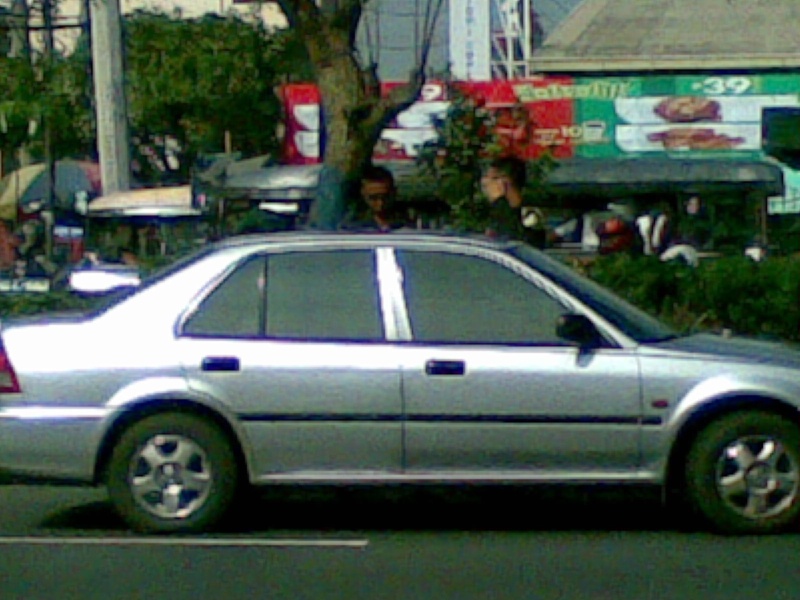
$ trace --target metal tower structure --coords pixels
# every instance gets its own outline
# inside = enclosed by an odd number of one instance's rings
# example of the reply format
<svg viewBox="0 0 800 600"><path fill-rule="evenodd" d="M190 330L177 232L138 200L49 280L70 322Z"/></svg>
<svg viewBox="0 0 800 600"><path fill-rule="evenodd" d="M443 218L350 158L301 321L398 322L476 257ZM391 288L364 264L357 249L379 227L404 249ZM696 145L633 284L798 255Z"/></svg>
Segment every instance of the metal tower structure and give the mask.
<svg viewBox="0 0 800 600"><path fill-rule="evenodd" d="M450 0L449 6L450 44L450 61L454 78L465 80L481 80L525 78L531 76L533 50L541 42L542 34L541 24L533 8L534 0Z"/></svg>
<svg viewBox="0 0 800 600"><path fill-rule="evenodd" d="M534 13L533 0L490 0L491 73L493 79L504 79L525 78L531 76L533 53L541 38L540 24Z"/></svg>

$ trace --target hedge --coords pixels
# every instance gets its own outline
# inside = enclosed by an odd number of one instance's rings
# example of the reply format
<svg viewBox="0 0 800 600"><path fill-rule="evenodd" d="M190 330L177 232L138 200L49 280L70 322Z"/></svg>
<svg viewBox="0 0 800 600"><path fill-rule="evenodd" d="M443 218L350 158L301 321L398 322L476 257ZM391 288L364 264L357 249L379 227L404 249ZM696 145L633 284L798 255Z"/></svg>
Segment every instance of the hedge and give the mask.
<svg viewBox="0 0 800 600"><path fill-rule="evenodd" d="M757 263L745 257L724 257L702 261L698 267L694 268L678 263L664 263L653 257L635 257L618 255L599 258L582 268L586 274L650 313L669 323L681 332L730 330L736 334L789 341L800 341L800 260L794 257L776 257Z"/></svg>

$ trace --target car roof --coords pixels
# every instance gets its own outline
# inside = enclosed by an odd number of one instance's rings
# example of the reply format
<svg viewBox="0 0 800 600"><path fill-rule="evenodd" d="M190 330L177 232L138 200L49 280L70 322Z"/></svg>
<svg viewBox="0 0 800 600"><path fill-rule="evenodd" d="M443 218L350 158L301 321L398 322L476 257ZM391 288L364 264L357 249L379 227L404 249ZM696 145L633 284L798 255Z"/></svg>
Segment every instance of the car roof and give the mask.
<svg viewBox="0 0 800 600"><path fill-rule="evenodd" d="M363 241L380 243L391 239L393 243L408 244L421 244L440 243L444 245L455 245L504 250L517 246L522 242L510 240L490 238L483 235L437 230L425 230L403 229L390 232L365 231L338 231L302 230L236 235L215 243L214 247L219 249L252 246L296 244L311 244L318 243L325 245L342 243L344 245L357 241Z"/></svg>

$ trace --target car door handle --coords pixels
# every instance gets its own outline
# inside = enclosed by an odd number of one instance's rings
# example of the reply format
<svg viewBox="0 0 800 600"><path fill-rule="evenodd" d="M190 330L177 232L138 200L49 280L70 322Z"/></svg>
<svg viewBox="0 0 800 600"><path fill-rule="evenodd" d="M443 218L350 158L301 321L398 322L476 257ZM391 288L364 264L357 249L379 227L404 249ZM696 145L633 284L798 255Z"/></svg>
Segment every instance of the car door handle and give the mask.
<svg viewBox="0 0 800 600"><path fill-rule="evenodd" d="M212 372L225 372L240 371L240 360L235 357L206 357L202 359L201 366L201 371Z"/></svg>
<svg viewBox="0 0 800 600"><path fill-rule="evenodd" d="M464 376L466 369L464 361L431 360L430 360L426 362L425 371L427 375L444 376Z"/></svg>

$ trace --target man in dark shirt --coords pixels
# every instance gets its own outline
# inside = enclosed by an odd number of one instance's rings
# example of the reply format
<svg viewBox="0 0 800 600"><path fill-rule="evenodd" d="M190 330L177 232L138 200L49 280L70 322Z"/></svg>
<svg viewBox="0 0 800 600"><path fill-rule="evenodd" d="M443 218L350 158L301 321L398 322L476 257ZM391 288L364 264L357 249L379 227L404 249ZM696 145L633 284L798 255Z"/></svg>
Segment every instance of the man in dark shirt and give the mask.
<svg viewBox="0 0 800 600"><path fill-rule="evenodd" d="M513 157L506 157L493 160L486 168L481 179L482 190L489 203L489 222L485 233L491 237L500 237L518 239L525 239L526 233L521 214L523 200L522 193L526 180L526 170L525 163L520 159Z"/></svg>
<svg viewBox="0 0 800 600"><path fill-rule="evenodd" d="M341 224L341 229L376 230L386 232L403 227L408 226L408 220L398 208L396 202L396 187L392 173L384 167L372 165L366 168L362 175L360 191L362 204L350 211Z"/></svg>

